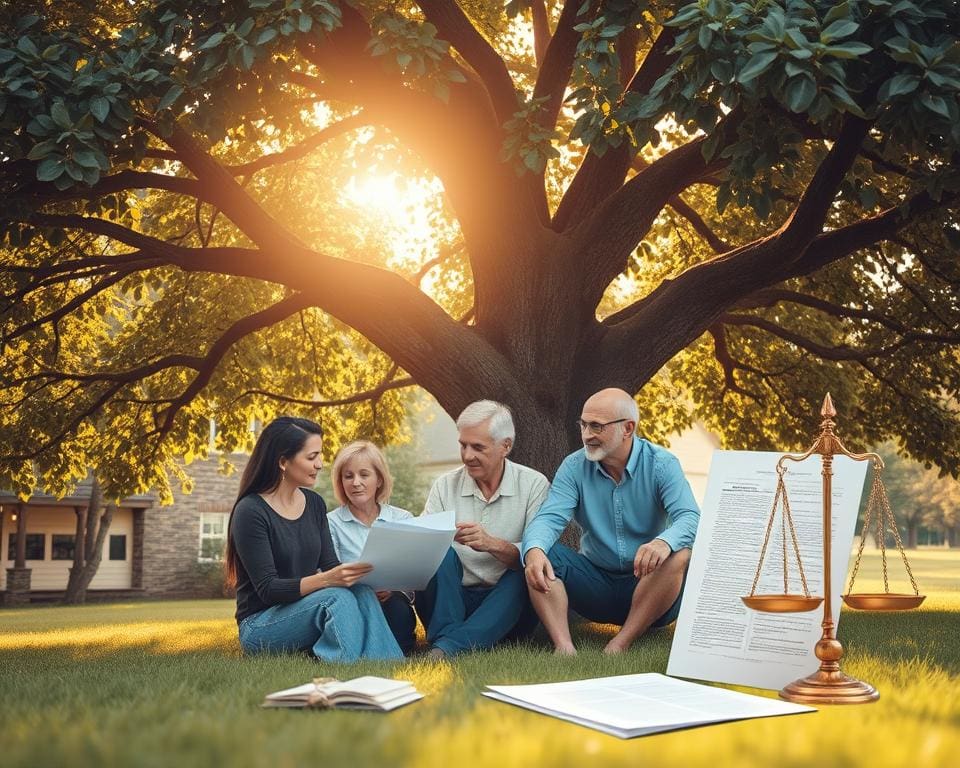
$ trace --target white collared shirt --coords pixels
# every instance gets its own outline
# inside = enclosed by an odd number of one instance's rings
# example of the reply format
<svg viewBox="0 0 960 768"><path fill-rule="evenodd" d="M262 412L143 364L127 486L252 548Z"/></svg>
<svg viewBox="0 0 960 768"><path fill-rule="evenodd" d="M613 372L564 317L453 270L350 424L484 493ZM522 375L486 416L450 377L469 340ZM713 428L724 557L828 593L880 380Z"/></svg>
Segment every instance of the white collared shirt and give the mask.
<svg viewBox="0 0 960 768"><path fill-rule="evenodd" d="M479 523L488 534L512 543L519 548L525 528L537 513L549 490L549 481L537 470L506 460L500 485L490 499L486 499L464 466L446 473L436 479L427 498L424 515L447 510L455 510L457 523ZM478 552L465 545L454 543L454 547L463 565L464 575L462 583L466 587L489 587L495 585L506 570L505 564L489 553Z"/></svg>
<svg viewBox="0 0 960 768"><path fill-rule="evenodd" d="M366 541L370 528L355 517L347 505L336 508L327 514L330 532L337 555L341 563L358 561ZM387 504L381 504L379 514L376 520L394 522L412 518L413 514L403 509Z"/></svg>

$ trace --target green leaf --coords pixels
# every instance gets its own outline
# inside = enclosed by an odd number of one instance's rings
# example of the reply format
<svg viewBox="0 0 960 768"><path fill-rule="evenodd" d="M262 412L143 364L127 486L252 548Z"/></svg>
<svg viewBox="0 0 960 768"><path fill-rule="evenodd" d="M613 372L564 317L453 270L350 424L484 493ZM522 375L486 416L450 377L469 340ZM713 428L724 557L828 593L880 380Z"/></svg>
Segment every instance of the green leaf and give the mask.
<svg viewBox="0 0 960 768"><path fill-rule="evenodd" d="M63 129L68 130L72 128L73 124L67 108L63 102L58 100L53 105L51 109L51 116L57 126Z"/></svg>
<svg viewBox="0 0 960 768"><path fill-rule="evenodd" d="M241 51L241 55L242 65L244 70L250 70L255 60L255 48L248 45L243 45Z"/></svg>
<svg viewBox="0 0 960 768"><path fill-rule="evenodd" d="M845 110L859 117L865 117L863 111L844 88L836 84L832 84L825 89L832 95L845 107Z"/></svg>
<svg viewBox="0 0 960 768"><path fill-rule="evenodd" d="M309 15L305 14L300 14L298 21L298 28L301 33L305 33L309 32L312 27L313 19Z"/></svg>
<svg viewBox="0 0 960 768"><path fill-rule="evenodd" d="M466 82L466 77L458 70L454 69L447 71L447 78L450 82L461 83Z"/></svg>
<svg viewBox="0 0 960 768"><path fill-rule="evenodd" d="M773 63L777 58L777 52L762 52L754 55L739 73L737 79L741 83L746 83L751 81L765 72Z"/></svg>
<svg viewBox="0 0 960 768"><path fill-rule="evenodd" d="M844 19L833 22L822 31L820 37L821 42L826 43L842 38L846 37L856 32L860 26L857 22L848 19Z"/></svg>
<svg viewBox="0 0 960 768"><path fill-rule="evenodd" d="M881 88L879 95L881 100L911 93L916 90L921 79L916 75L898 74L888 80Z"/></svg>
<svg viewBox="0 0 960 768"><path fill-rule="evenodd" d="M226 36L224 32L217 32L208 37L199 47L200 50L206 50L214 47L222 43Z"/></svg>
<svg viewBox="0 0 960 768"><path fill-rule="evenodd" d="M845 2L834 5L826 15L824 18L822 23L829 26L833 22L839 19L847 19L851 14L851 10L849 2Z"/></svg>
<svg viewBox="0 0 960 768"><path fill-rule="evenodd" d="M256 41L256 45L262 45L272 40L279 35L275 28L266 28L261 32Z"/></svg>
<svg viewBox="0 0 960 768"><path fill-rule="evenodd" d="M722 84L729 84L733 79L734 70L733 66L729 61L717 60L711 63L710 70L711 74Z"/></svg>
<svg viewBox="0 0 960 768"><path fill-rule="evenodd" d="M100 164L97 157L97 153L90 150L78 150L73 153L73 160L79 165L85 168L99 168Z"/></svg>
<svg viewBox="0 0 960 768"><path fill-rule="evenodd" d="M157 106L157 110L160 111L164 110L171 106L182 94L184 92L184 88L178 84L174 84L161 99Z"/></svg>
<svg viewBox="0 0 960 768"><path fill-rule="evenodd" d="M923 94L920 100L923 105L927 107L927 109L948 119L952 116L946 102L942 97L929 94Z"/></svg>
<svg viewBox="0 0 960 768"><path fill-rule="evenodd" d="M811 76L804 74L793 78L789 81L785 90L785 99L788 107L795 113L802 113L806 111L813 101L817 94L817 87L815 82Z"/></svg>
<svg viewBox="0 0 960 768"><path fill-rule="evenodd" d="M397 54L396 61L398 65L401 69L405 69L410 63L413 59L413 57L410 53L402 52Z"/></svg>
<svg viewBox="0 0 960 768"><path fill-rule="evenodd" d="M98 122L103 123L106 119L109 113L110 106L108 100L99 96L91 99L90 104L90 111L98 121Z"/></svg>
<svg viewBox="0 0 960 768"><path fill-rule="evenodd" d="M871 52L873 48L865 44L857 42L847 42L825 47L824 53L837 58L846 59L854 59Z"/></svg>
<svg viewBox="0 0 960 768"><path fill-rule="evenodd" d="M64 159L61 155L47 158L40 163L37 169L37 179L46 182L53 181L60 177L65 171Z"/></svg>

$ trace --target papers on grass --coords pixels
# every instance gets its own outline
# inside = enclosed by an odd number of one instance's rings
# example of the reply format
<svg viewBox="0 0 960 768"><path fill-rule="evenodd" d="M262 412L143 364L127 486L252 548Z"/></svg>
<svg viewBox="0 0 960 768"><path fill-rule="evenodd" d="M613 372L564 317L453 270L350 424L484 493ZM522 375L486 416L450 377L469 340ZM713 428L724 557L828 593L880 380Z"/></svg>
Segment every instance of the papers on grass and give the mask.
<svg viewBox="0 0 960 768"><path fill-rule="evenodd" d="M770 452L716 451L713 456L704 502L667 670L667 674L776 690L818 669L814 646L821 636L822 608L805 613L763 613L748 609L739 598L750 593L777 484L776 464L781 454ZM810 595L823 596L822 504L821 461L815 456L801 463L787 462L786 485ZM839 456L833 461L832 502L833 520L832 607L835 620L839 622L840 598L847 567L867 464ZM779 510L756 593L783 593L783 543ZM792 545L788 544L790 592L802 592Z"/></svg>
<svg viewBox="0 0 960 768"><path fill-rule="evenodd" d="M776 716L815 711L809 707L679 680L655 673L645 673L557 683L526 685L487 686L484 696L582 725L622 738L630 738L689 727L742 719Z"/></svg>
<svg viewBox="0 0 960 768"><path fill-rule="evenodd" d="M410 591L424 589L437 570L452 542L455 532L455 514L452 510L398 521L376 521L370 530L358 561L373 565L373 570L361 579L360 583L368 585L376 590Z"/></svg>
<svg viewBox="0 0 960 768"><path fill-rule="evenodd" d="M262 706L266 708L339 708L389 711L423 698L412 683L372 676L365 676L342 682L326 678L318 678L314 682L269 694L265 698Z"/></svg>

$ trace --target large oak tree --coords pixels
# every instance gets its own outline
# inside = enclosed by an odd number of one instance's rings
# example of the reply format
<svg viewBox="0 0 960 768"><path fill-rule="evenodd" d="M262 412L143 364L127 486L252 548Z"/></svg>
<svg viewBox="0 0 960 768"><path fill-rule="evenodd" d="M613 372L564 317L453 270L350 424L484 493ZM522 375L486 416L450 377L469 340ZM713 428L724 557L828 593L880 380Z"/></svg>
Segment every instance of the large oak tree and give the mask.
<svg viewBox="0 0 960 768"><path fill-rule="evenodd" d="M956 156L960 141L960 12L946 0L651 3L627 0L480 1L162 0L151 2L19 2L0 11L0 225L2 229L0 483L26 491L39 479L61 488L96 465L110 495L163 483L175 457L204 453L209 417L217 418L222 448L247 445L249 417L330 407L331 444L365 430L385 438L396 433L404 405L401 389L416 381L453 415L475 398L495 398L513 405L519 432L517 458L550 473L578 439L573 423L587 394L609 385L638 393L643 431L656 439L697 417L738 446L796 448L807 442L823 392L831 391L852 445L897 436L903 450L955 473L960 469L958 248ZM432 258L403 268L388 265L376 240L336 207L343 166L374 147L412 172L438 177L453 228Z"/></svg>

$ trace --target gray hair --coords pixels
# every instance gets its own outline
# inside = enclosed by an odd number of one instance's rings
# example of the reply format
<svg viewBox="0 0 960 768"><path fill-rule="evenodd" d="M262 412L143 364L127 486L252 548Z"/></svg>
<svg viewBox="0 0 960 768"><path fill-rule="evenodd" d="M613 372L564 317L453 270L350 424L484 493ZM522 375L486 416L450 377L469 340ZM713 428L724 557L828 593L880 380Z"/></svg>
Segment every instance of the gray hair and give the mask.
<svg viewBox="0 0 960 768"><path fill-rule="evenodd" d="M512 443L515 437L515 429L511 412L507 406L499 402L488 400L481 400L470 404L462 411L456 421L457 428L461 429L478 426L489 421L489 431L491 439L497 442L509 439Z"/></svg>

